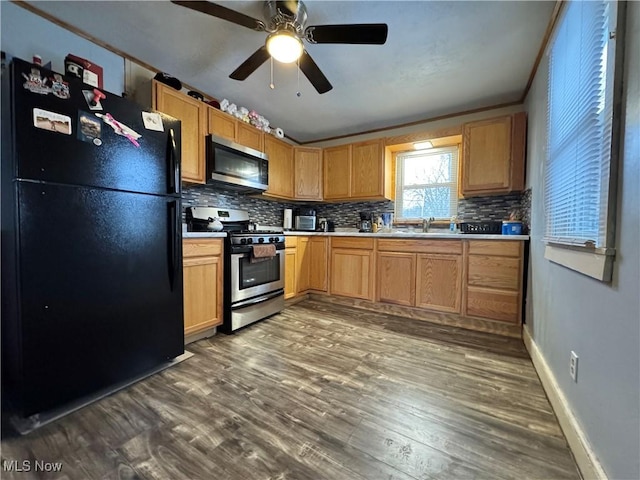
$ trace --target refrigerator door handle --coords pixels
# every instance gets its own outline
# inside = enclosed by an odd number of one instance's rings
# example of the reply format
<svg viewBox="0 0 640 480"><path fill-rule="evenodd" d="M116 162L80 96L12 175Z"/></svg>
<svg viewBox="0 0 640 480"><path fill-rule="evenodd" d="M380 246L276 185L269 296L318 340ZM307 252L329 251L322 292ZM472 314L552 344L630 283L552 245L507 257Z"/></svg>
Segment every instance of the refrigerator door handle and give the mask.
<svg viewBox="0 0 640 480"><path fill-rule="evenodd" d="M170 129L169 131L167 148L168 166L167 179L168 177L168 187L169 193L178 193L178 185L180 184L178 163L177 160L177 149L174 130Z"/></svg>
<svg viewBox="0 0 640 480"><path fill-rule="evenodd" d="M180 234L178 217L179 211L177 207L177 201L170 201L168 204L168 213L169 219L168 226L169 230L168 232L169 246L168 251L169 279L171 291L173 291L175 282L180 264L178 257L180 240Z"/></svg>

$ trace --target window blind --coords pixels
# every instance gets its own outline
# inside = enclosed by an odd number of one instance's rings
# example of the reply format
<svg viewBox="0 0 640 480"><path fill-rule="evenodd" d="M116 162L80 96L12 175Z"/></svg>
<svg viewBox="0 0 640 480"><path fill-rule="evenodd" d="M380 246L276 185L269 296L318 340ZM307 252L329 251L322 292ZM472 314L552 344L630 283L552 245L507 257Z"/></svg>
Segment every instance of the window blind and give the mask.
<svg viewBox="0 0 640 480"><path fill-rule="evenodd" d="M547 162L545 174L545 202L546 226L544 239L549 242L574 245L605 246L608 208L609 167L611 159L611 143L613 103L613 55L609 37L610 6L608 1L570 1L555 31L550 51L548 94L548 129Z"/></svg>
<svg viewBox="0 0 640 480"><path fill-rule="evenodd" d="M395 215L396 220L414 220L433 217L437 219L448 219L457 214L458 194L457 182L458 174L458 147L435 148L398 153L396 158L397 168Z"/></svg>

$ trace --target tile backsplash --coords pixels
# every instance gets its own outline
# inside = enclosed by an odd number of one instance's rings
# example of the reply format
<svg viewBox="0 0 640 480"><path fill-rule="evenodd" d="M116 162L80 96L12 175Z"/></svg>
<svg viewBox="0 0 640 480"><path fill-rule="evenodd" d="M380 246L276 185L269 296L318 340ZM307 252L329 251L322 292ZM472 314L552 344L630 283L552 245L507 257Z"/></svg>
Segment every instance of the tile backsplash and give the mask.
<svg viewBox="0 0 640 480"><path fill-rule="evenodd" d="M254 195L248 195L207 185L197 186L184 186L183 191L183 207L194 206L217 206L238 209L247 210L252 221L262 225L282 226L284 209L299 206L311 207L317 209L317 216L326 218L333 221L338 228L355 227L359 219L359 212L364 211L378 214L382 212L394 212L394 201L354 202L335 203L291 202L266 200ZM522 193L500 196L479 197L459 200L458 209L458 216L461 221L477 221L500 220L506 219L512 210L517 209L522 212L524 225L528 227L531 190Z"/></svg>

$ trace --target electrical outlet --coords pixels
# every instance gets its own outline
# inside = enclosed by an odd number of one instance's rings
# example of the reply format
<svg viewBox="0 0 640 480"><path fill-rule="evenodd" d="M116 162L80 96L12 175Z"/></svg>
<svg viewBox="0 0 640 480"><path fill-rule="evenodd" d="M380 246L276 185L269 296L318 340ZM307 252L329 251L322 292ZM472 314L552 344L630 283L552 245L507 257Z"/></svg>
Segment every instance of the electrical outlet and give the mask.
<svg viewBox="0 0 640 480"><path fill-rule="evenodd" d="M578 362L579 358L577 354L573 351L571 351L570 358L569 367L569 371L571 378L575 381L573 382L577 382L578 370Z"/></svg>

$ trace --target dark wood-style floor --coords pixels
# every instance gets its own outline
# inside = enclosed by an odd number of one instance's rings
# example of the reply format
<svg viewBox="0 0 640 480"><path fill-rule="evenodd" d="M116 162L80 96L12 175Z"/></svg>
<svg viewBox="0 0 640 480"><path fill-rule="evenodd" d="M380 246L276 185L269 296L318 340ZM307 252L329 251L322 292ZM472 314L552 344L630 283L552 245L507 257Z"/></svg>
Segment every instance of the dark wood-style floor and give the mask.
<svg viewBox="0 0 640 480"><path fill-rule="evenodd" d="M1 460L63 462L62 472L45 474L0 472L1 478L124 479L358 479L456 479L460 478L517 479L579 478L576 466L536 374L521 341L308 300L288 308L285 312L230 336L221 335L188 346L196 356L23 437L6 435L2 440Z"/></svg>

